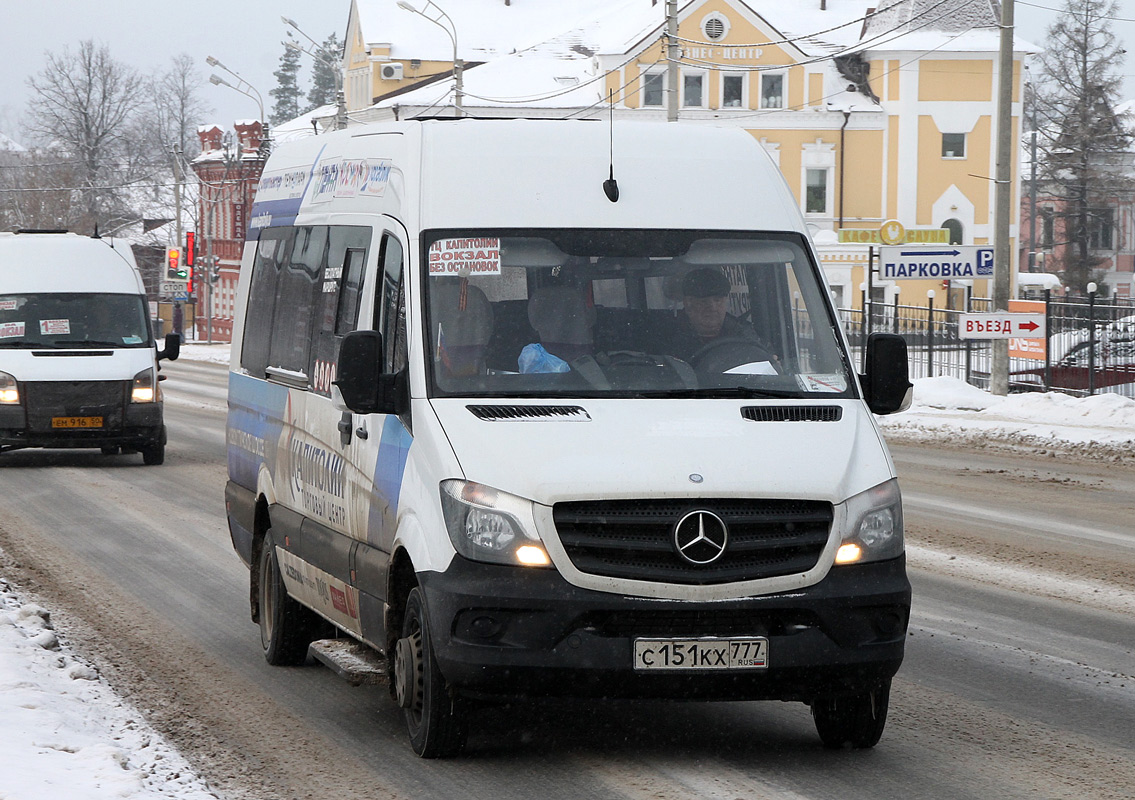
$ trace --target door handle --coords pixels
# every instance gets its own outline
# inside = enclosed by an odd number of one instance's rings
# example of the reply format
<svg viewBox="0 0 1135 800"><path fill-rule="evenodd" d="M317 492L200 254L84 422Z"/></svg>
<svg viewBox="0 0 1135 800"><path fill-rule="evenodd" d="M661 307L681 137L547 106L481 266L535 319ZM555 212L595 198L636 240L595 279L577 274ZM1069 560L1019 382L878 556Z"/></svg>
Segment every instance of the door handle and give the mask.
<svg viewBox="0 0 1135 800"><path fill-rule="evenodd" d="M351 429L352 429L353 417L352 412L343 412L340 421L336 424L340 435L341 445L345 447L350 444L352 434Z"/></svg>

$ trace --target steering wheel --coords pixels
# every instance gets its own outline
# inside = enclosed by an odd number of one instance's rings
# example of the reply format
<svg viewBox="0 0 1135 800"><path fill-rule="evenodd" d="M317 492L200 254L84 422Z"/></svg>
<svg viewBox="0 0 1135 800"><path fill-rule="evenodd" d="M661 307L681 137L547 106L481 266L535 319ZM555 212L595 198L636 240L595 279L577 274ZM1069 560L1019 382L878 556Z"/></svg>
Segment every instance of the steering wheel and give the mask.
<svg viewBox="0 0 1135 800"><path fill-rule="evenodd" d="M710 341L697 350L688 360L697 371L703 373L722 373L731 368L744 364L767 361L775 364L773 356L756 341L739 337L722 337Z"/></svg>

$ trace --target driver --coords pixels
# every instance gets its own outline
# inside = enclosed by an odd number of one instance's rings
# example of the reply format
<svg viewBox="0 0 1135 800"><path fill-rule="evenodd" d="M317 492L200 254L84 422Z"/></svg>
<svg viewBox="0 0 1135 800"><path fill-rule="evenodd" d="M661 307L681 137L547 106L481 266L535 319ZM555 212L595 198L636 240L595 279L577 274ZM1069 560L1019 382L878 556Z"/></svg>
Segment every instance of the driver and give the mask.
<svg viewBox="0 0 1135 800"><path fill-rule="evenodd" d="M688 361L703 348L718 339L744 339L757 341L752 330L727 314L731 286L727 277L717 268L705 267L692 270L683 277L680 286L682 308L665 342L665 352L678 358Z"/></svg>

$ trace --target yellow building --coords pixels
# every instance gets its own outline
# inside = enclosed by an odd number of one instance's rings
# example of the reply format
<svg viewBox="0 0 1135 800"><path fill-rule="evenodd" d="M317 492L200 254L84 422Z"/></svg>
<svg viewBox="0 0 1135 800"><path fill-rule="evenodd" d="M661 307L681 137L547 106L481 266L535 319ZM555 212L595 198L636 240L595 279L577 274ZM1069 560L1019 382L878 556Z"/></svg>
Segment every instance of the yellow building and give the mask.
<svg viewBox="0 0 1135 800"><path fill-rule="evenodd" d="M856 308L868 283L875 301L922 304L931 288L942 301L958 308L968 287L977 296L989 296L988 280L964 288L961 282L867 280L868 240L890 219L911 231L938 230L919 239L972 245L991 243L996 169L995 130L1000 12L996 0L896 0L890 4L859 0L691 0L677 2L677 36L668 36L665 0L575 0L571 3L509 3L504 0L417 0L418 14L390 0L352 0L344 57L348 107L352 120L405 119L418 116L630 117L743 127L759 140L781 169L808 220L838 302ZM1020 114L1020 67L1029 47L1019 43L1014 58L1013 142ZM460 62L460 85L454 76L455 62ZM1017 237L1015 215L1010 236Z"/></svg>

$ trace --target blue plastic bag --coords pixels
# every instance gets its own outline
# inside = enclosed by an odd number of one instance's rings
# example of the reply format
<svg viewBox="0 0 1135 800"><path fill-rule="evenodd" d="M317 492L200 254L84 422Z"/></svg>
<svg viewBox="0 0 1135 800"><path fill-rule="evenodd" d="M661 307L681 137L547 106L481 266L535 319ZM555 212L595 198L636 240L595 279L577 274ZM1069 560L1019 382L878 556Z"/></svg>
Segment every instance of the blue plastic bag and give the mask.
<svg viewBox="0 0 1135 800"><path fill-rule="evenodd" d="M524 347L519 356L519 370L522 374L539 373L563 373L570 372L570 365L565 361L550 353L541 344L535 343Z"/></svg>

